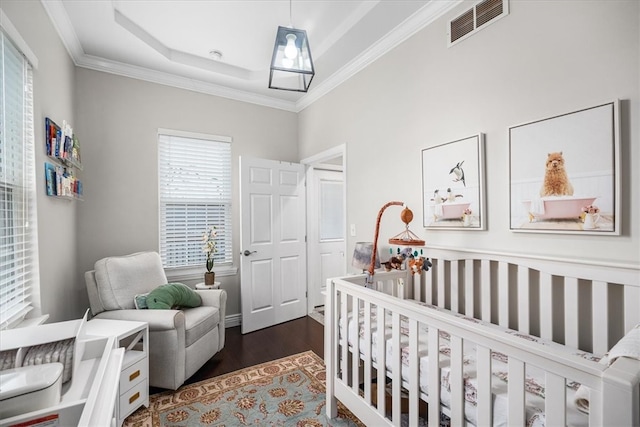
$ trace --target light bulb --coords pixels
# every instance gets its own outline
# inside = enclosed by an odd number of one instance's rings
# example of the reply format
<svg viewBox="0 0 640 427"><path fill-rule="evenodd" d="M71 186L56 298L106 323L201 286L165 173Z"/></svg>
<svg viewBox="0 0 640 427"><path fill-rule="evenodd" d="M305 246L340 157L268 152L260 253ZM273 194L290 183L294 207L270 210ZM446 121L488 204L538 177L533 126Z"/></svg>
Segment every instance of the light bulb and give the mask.
<svg viewBox="0 0 640 427"><path fill-rule="evenodd" d="M286 58L292 59L296 58L297 54L298 54L296 46L295 47L296 35L291 33L286 36L287 41L287 45L284 49L284 54Z"/></svg>

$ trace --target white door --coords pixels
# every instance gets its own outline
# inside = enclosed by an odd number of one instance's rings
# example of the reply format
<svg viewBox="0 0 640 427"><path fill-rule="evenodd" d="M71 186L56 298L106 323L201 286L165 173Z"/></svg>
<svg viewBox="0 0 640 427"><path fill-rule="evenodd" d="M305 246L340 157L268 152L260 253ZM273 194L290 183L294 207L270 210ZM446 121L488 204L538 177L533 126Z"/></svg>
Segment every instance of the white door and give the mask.
<svg viewBox="0 0 640 427"><path fill-rule="evenodd" d="M241 266L241 290L242 334L305 316L307 305L306 295L305 188L305 173L303 165L262 159L240 157L240 164Z"/></svg>
<svg viewBox="0 0 640 427"><path fill-rule="evenodd" d="M326 282L328 278L346 275L345 252L346 243L345 236L345 217L343 172L339 171L314 169L312 173L308 175L313 182L309 184L311 190L308 195L309 219L308 229L309 241L309 309L319 306L324 305L324 292L326 288Z"/></svg>

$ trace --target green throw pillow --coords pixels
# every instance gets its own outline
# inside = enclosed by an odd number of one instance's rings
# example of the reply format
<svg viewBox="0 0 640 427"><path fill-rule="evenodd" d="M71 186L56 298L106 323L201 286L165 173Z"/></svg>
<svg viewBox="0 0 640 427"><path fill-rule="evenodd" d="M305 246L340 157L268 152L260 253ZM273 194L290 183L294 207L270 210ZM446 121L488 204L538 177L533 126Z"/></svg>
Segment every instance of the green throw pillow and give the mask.
<svg viewBox="0 0 640 427"><path fill-rule="evenodd" d="M197 307L201 305L202 301L200 295L188 286L181 283L171 283L162 285L151 291L147 296L146 302L149 309L170 309L186 307Z"/></svg>

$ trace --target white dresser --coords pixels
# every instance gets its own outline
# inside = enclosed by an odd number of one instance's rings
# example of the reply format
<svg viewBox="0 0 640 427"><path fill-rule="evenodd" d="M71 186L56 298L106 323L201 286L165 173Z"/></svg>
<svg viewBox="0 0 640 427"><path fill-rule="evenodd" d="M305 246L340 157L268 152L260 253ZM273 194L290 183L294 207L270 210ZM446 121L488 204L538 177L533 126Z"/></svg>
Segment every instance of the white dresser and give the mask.
<svg viewBox="0 0 640 427"><path fill-rule="evenodd" d="M141 322L117 320L94 319L87 322L86 331L87 335L102 336L111 336L115 338L115 348L124 348L124 355L119 380L119 389L115 409L117 426L121 426L125 418L141 406L149 406L149 382L148 378L149 368L149 356L148 326L146 322Z"/></svg>

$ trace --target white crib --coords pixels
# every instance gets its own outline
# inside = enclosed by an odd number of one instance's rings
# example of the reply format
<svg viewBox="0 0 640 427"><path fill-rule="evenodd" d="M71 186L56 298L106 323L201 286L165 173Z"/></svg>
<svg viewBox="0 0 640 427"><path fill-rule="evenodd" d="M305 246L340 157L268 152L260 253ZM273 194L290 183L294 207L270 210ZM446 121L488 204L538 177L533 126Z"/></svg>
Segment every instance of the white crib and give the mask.
<svg viewBox="0 0 640 427"><path fill-rule="evenodd" d="M640 322L640 266L523 256L475 251L427 247L424 254L432 260L433 267L421 277L404 271L376 272L373 290L365 287L364 274L328 280L325 310L325 361L327 368L327 416L336 417L338 399L367 425L401 425L403 405L409 402L405 422L415 427L425 415L429 425L438 426L441 412L449 417L452 426L475 425L545 425L640 426L640 360L622 356L609 365L589 356L602 356ZM539 396L530 396L528 385L530 372L541 374L544 382ZM587 389L588 415L575 409L574 397ZM372 387L372 382L383 383L391 378L391 408L385 407L386 387ZM505 367L509 382L495 376L497 367ZM542 412L531 413L531 400L539 403L542 395ZM428 415L419 413L420 399L428 403ZM447 352L442 355L445 339Z"/></svg>

